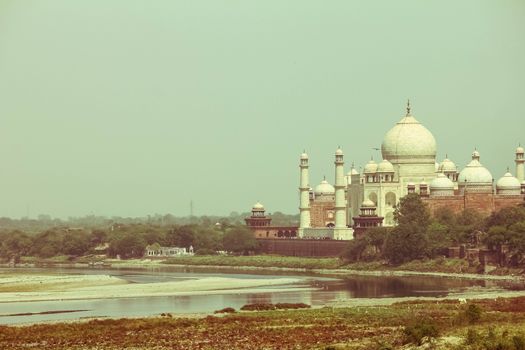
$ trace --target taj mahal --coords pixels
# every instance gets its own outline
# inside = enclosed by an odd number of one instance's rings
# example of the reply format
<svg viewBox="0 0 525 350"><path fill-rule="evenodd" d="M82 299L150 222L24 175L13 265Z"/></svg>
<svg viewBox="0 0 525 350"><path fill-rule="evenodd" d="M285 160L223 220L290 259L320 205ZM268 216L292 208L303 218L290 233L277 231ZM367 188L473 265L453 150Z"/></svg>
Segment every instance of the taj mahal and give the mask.
<svg viewBox="0 0 525 350"><path fill-rule="evenodd" d="M471 208L487 215L502 208L523 203L525 195L525 166L524 149L520 146L515 151L515 177L509 170L495 183L492 173L482 165L480 153L476 150L472 153L472 161L461 170L447 157L440 162L436 162L437 144L433 134L412 115L409 102L405 116L386 133L381 146L382 160L378 162L371 160L358 172L353 165L349 171L345 173L343 149L339 148L335 151L335 181L333 185L325 179L315 187L311 187L309 177L309 156L305 151L300 157L300 169L299 204L300 220L299 227L295 230L285 231L294 233L285 237L281 234L283 228L272 229L264 214L264 207L259 203L254 206L252 218L256 221L246 220L249 226L258 225L252 228L258 238L302 238L348 240L361 236L371 226L395 226L394 211L401 198L410 193L417 193L433 214L441 208L446 207L456 212Z"/></svg>

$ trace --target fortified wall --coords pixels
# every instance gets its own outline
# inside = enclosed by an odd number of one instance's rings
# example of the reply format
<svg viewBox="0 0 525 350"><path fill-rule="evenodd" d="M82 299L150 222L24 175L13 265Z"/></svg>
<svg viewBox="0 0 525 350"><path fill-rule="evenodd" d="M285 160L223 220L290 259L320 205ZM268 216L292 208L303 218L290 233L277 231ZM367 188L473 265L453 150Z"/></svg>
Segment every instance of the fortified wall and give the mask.
<svg viewBox="0 0 525 350"><path fill-rule="evenodd" d="M427 205L432 215L433 215L442 208L447 208L456 213L462 212L464 210L468 209L475 210L487 216L506 207L514 207L524 202L525 196L523 195L501 195L489 193L471 193L469 194L448 196L432 197L421 197L422 201Z"/></svg>
<svg viewBox="0 0 525 350"><path fill-rule="evenodd" d="M350 241L336 240L304 239L258 239L261 251L266 254L271 254L288 256L309 257L336 257L340 255L348 245Z"/></svg>

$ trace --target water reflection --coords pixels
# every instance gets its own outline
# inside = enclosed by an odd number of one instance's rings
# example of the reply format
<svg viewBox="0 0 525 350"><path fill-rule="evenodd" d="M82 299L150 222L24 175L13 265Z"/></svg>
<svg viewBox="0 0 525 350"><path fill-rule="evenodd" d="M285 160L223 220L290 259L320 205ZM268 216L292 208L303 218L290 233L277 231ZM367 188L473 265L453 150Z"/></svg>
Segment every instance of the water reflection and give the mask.
<svg viewBox="0 0 525 350"><path fill-rule="evenodd" d="M206 268L185 268L165 266L161 267L144 269L83 269L57 268L29 269L0 269L0 271L20 273L106 274L122 278L132 283L149 283L185 280L206 277L247 278L271 279L286 276L291 276L301 279L301 284L290 286L287 291L270 291L274 289L282 289L284 286L267 287L247 293L231 292L224 294L132 298L92 300L79 300L6 303L0 304L0 324L7 324L74 319L89 317L128 317L157 315L163 313L183 314L188 313L207 313L227 307L238 309L248 303L304 303L312 305L323 305L327 303L355 298L375 298L421 296L442 297L452 292L460 292L472 288L489 288L521 290L525 289L524 284L505 281L470 280L432 277L393 277L355 276L342 279L317 276L305 273L256 271L247 273L234 269L229 270ZM55 310L89 310L80 312L21 316L5 316L10 314L47 312ZM305 285L308 289L297 288Z"/></svg>

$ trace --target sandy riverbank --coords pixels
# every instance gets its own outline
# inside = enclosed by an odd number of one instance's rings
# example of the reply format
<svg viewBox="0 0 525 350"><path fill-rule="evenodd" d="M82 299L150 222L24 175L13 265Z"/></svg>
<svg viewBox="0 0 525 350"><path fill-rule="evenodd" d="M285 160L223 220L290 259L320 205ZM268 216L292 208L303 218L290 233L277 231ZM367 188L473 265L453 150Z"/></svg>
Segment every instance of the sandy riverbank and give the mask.
<svg viewBox="0 0 525 350"><path fill-rule="evenodd" d="M7 293L36 292L40 291L53 292L58 292L76 288L81 288L93 286L98 286L121 285L128 282L118 278L106 275L61 275L21 274L0 274L0 295Z"/></svg>
<svg viewBox="0 0 525 350"><path fill-rule="evenodd" d="M421 276L451 278L477 280L525 281L524 276L518 275L494 275L484 274L462 273L430 272L411 271L401 270L355 270L342 268L336 269L310 269L300 268L278 267L237 266L209 265L166 264L164 260L138 259L132 259L130 260L108 260L113 267L132 268L168 267L170 266L187 268L227 270L250 271L289 272L305 272L317 275L338 276L338 277L351 276L375 276L379 277L384 276L398 277L417 276Z"/></svg>
<svg viewBox="0 0 525 350"><path fill-rule="evenodd" d="M470 300L495 300L501 298L508 298L525 297L525 291L509 291L498 289L489 289L477 290L473 288L461 293L450 293L449 295L442 297L413 297L383 298L361 298L336 300L328 303L323 306L336 308L357 307L382 306L390 306L397 303L408 302L438 301L448 301L453 300L464 303Z"/></svg>
<svg viewBox="0 0 525 350"><path fill-rule="evenodd" d="M25 275L20 277L6 276L0 276L0 286L4 286L4 291L0 290L0 303L15 302L72 300L148 297L163 296L244 293L254 292L256 288L257 292L281 291L291 290L288 285L300 282L300 280L295 278L255 279L244 279L213 277L198 278L189 280L170 282L130 284L118 278L104 275L70 276L53 276ZM277 290L274 286L284 286Z"/></svg>

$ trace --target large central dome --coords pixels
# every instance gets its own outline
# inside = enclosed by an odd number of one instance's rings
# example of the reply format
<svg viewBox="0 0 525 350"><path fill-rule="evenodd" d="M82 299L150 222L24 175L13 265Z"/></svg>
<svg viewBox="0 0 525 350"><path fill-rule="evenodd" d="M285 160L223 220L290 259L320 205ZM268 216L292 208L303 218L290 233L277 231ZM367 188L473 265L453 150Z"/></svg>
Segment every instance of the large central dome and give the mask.
<svg viewBox="0 0 525 350"><path fill-rule="evenodd" d="M430 163L434 164L436 155L436 142L434 137L431 132L412 116L408 110L407 115L403 118L386 134L382 144L382 154L383 158L388 160L393 163Z"/></svg>

